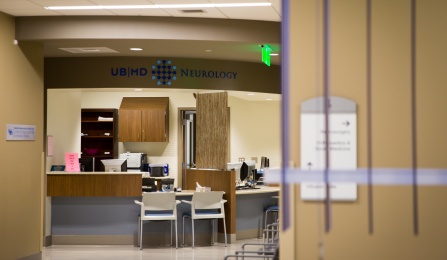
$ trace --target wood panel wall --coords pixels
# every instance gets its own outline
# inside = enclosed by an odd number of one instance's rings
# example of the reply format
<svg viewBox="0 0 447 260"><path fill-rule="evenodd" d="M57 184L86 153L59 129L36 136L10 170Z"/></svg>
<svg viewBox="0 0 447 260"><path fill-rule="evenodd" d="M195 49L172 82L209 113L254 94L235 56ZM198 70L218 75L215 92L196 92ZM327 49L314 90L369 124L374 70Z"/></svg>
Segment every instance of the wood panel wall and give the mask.
<svg viewBox="0 0 447 260"><path fill-rule="evenodd" d="M47 176L47 196L112 196L110 197L119 196L142 196L142 178L141 174L55 174L57 175L52 174Z"/></svg>
<svg viewBox="0 0 447 260"><path fill-rule="evenodd" d="M212 191L225 191L224 198L228 201L225 204L225 218L227 230L227 234L236 234L236 193L235 191L236 175L234 171L213 170L195 169L188 169L186 172L186 179L184 180L185 184L186 190L195 190L197 181L201 186L210 187ZM223 226L219 221L219 231L223 230Z"/></svg>
<svg viewBox="0 0 447 260"><path fill-rule="evenodd" d="M197 168L206 169L226 169L226 164L229 160L229 148L228 144L229 138L229 129L228 100L228 96L227 92L223 92L219 93L197 94L197 110L196 114L197 118L196 127L196 162Z"/></svg>

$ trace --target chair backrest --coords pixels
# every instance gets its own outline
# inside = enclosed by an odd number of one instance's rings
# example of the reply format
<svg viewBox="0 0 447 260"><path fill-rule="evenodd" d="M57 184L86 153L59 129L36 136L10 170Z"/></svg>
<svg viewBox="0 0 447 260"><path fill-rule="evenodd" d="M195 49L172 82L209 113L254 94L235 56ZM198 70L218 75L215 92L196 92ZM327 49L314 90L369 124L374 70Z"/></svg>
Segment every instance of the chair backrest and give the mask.
<svg viewBox="0 0 447 260"><path fill-rule="evenodd" d="M208 192L196 192L193 194L192 201L194 204L195 209L221 209L222 205L221 201L223 197L224 192L222 191L212 191Z"/></svg>
<svg viewBox="0 0 447 260"><path fill-rule="evenodd" d="M143 196L142 201L144 205L144 210L155 211L157 211L174 210L176 206L176 194L173 192L153 192L149 193L143 193Z"/></svg>

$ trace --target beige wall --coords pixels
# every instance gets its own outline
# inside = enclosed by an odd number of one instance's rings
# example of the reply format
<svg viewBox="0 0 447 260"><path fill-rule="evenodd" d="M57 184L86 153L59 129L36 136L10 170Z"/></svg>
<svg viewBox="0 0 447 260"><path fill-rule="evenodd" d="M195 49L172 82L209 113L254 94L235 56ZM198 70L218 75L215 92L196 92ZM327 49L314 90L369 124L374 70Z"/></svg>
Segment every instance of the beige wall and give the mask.
<svg viewBox="0 0 447 260"><path fill-rule="evenodd" d="M0 44L1 61L0 66L0 92L0 107L1 111L0 124L2 130L0 136L0 163L2 167L0 174L0 259L14 259L39 254L41 249L42 225L42 176L43 137L44 133L43 124L44 117L43 72L43 46L39 44L21 44L17 46L13 44L14 36L14 18L0 12L0 29L1 33ZM6 141L6 124L36 125L36 141Z"/></svg>
<svg viewBox="0 0 447 260"><path fill-rule="evenodd" d="M445 245L447 206L443 199L447 197L447 187L419 187L419 235L413 235L412 192L411 186L374 186L373 200L374 234L368 234L368 219L367 186L359 186L358 201L351 203L331 203L332 229L328 234L324 232L324 207L318 203L304 203L297 197L291 197L293 207L292 226L281 238L281 259L319 259L318 244L323 243L325 251L324 259L447 259L447 249ZM410 34L410 0L377 0L372 2L372 160L373 167L381 168L385 167L408 168L412 165ZM417 165L422 168L447 168L446 152L447 136L447 80L445 72L447 65L447 18L446 14L447 2L435 0L417 1L417 61L416 65L417 103ZM367 167L368 150L367 143L366 40L366 1L350 0L331 1L331 25L330 52L331 63L330 94L355 100L358 105L358 167ZM303 100L323 94L322 85L322 35L321 1L305 0L290 0L292 17L290 30L291 64L289 68L290 78L290 154L295 166L299 166L300 150L300 127L299 123L300 105ZM297 184L292 190L298 195L300 188Z"/></svg>
<svg viewBox="0 0 447 260"><path fill-rule="evenodd" d="M270 160L270 167L279 167L281 164L281 113L280 109L281 102L277 101L264 101L248 102L239 98L229 97L230 117L230 162L238 162L239 158L245 158L245 160L250 160L254 157L257 158L257 167L260 168L260 160L262 156L267 156Z"/></svg>

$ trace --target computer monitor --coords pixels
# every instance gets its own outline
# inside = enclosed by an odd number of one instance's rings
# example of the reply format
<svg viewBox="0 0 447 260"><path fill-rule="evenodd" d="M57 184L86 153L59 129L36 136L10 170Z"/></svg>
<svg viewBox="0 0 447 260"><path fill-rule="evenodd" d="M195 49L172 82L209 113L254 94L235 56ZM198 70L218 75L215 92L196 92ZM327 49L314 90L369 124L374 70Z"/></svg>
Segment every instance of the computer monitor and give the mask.
<svg viewBox="0 0 447 260"><path fill-rule="evenodd" d="M127 159L103 159L101 161L104 166L104 171L107 172L127 172Z"/></svg>
<svg viewBox="0 0 447 260"><path fill-rule="evenodd" d="M240 178L241 181L245 181L250 179L254 179L255 177L253 171L256 170L256 165L254 161L249 161L245 162L244 160L241 167Z"/></svg>
<svg viewBox="0 0 447 260"><path fill-rule="evenodd" d="M234 170L236 174L236 182L237 182L241 179L240 176L240 172L242 164L242 162L231 162L227 163L227 168L225 169L230 170Z"/></svg>
<svg viewBox="0 0 447 260"><path fill-rule="evenodd" d="M249 175L248 166L246 162L243 162L240 170L240 179L242 182L246 180Z"/></svg>
<svg viewBox="0 0 447 260"><path fill-rule="evenodd" d="M83 172L93 172L94 170L94 157L87 157L83 158L79 158L80 167L80 171Z"/></svg>

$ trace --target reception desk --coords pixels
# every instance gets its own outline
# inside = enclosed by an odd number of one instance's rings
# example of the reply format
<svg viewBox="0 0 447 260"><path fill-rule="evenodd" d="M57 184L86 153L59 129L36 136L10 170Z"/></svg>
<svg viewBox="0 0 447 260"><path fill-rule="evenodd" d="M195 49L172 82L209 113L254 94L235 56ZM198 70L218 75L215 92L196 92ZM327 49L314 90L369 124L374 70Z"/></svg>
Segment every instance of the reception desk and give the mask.
<svg viewBox="0 0 447 260"><path fill-rule="evenodd" d="M51 200L51 236L52 244L90 244L94 245L109 244L131 244L136 245L138 225L137 219L141 209L133 200L141 200L142 190L142 175L138 173L76 173L48 172L47 177L47 193ZM279 187L262 187L258 189L238 190L231 194L225 193L225 197L233 198L231 211L235 218L228 219L235 229L231 238L228 243L234 243L236 239L242 239L260 236L262 229L263 208L269 205L275 204L278 200L271 197L278 195ZM158 225L148 224L150 228L144 228L144 241L150 245L162 245L168 243L169 238L166 234L166 230L169 230L169 223L162 223ZM211 228L209 221L197 221L196 226L196 245L208 245ZM182 215L190 210L189 204L181 203L178 207L178 229L180 233L183 227L182 220ZM176 192L177 200L191 200L195 190L190 189ZM186 224L186 245L190 244L190 224Z"/></svg>

